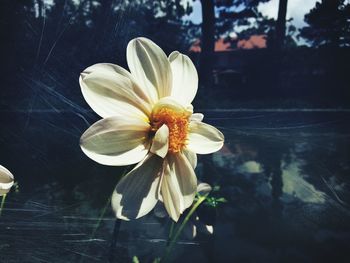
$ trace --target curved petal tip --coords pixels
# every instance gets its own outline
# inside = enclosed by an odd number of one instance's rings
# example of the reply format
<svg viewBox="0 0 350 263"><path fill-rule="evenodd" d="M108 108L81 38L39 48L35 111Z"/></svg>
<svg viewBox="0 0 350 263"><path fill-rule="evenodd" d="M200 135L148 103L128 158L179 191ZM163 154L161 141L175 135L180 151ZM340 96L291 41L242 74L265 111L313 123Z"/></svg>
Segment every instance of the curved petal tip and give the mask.
<svg viewBox="0 0 350 263"><path fill-rule="evenodd" d="M9 192L14 183L14 177L12 173L7 169L4 167L0 165L0 196L5 194Z"/></svg>

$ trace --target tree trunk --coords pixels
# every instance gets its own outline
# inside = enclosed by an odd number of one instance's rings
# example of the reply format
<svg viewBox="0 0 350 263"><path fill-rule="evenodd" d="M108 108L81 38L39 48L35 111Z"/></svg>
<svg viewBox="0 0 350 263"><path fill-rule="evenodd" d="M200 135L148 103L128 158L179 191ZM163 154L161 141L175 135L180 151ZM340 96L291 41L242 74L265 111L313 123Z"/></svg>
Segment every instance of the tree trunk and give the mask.
<svg viewBox="0 0 350 263"><path fill-rule="evenodd" d="M111 18L113 14L113 7L114 5L113 0L105 0L101 2L100 11L98 18L96 22L96 31L95 37L96 49L99 49L100 45L104 45L110 38L111 37L107 34L111 28Z"/></svg>
<svg viewBox="0 0 350 263"><path fill-rule="evenodd" d="M38 17L41 18L43 17L43 1L41 0L37 0L38 8Z"/></svg>
<svg viewBox="0 0 350 263"><path fill-rule="evenodd" d="M287 4L288 0L279 0L279 4L278 15L276 26L276 37L275 41L276 47L279 51L280 50L283 48L286 31L286 20Z"/></svg>
<svg viewBox="0 0 350 263"><path fill-rule="evenodd" d="M279 0L278 17L276 23L276 29L272 44L273 50L273 55L274 59L272 61L273 67L274 67L272 79L275 79L274 85L272 87L271 91L273 91L275 96L278 97L282 96L283 92L283 76L282 72L284 67L283 62L283 49L285 40L286 28L286 20L287 4L288 0Z"/></svg>
<svg viewBox="0 0 350 263"><path fill-rule="evenodd" d="M213 57L215 45L215 21L214 4L213 0L201 0L202 12L202 24L201 28L202 30L201 45L200 66L199 64L200 71L200 75L202 83L206 85L211 85L213 66Z"/></svg>

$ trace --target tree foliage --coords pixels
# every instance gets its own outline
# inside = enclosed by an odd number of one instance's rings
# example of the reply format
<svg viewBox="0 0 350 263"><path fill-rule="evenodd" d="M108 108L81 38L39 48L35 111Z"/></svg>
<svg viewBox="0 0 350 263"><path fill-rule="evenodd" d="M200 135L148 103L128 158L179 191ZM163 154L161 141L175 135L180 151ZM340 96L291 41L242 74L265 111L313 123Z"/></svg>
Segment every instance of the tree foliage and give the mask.
<svg viewBox="0 0 350 263"><path fill-rule="evenodd" d="M217 28L217 35L224 35L234 31L237 27L242 33L243 37L245 30L250 30L255 29L260 33L266 33L266 29L264 26L260 27L260 23L267 21L258 10L259 3L270 1L270 0L220 0L216 2L216 7L218 11Z"/></svg>
<svg viewBox="0 0 350 263"><path fill-rule="evenodd" d="M316 2L315 7L311 9L309 13L305 15L304 21L309 25L300 30L300 36L306 39L311 44L316 47L321 45L342 47L346 46L350 47L350 2L345 0L322 0L322 2Z"/></svg>
<svg viewBox="0 0 350 263"><path fill-rule="evenodd" d="M1 4L1 17L3 30L11 37L6 39L7 43L14 43L16 49L43 53L48 52L55 44L55 50L62 45L67 47L76 46L77 42L81 42L82 48L76 52L85 51L85 46L89 48L88 52L91 57L93 53L97 56L111 56L111 52L119 51L119 48L125 49L127 42L134 37L141 36L149 37L160 44L167 50L177 48L181 50L187 49L190 41L188 31L191 27L191 23L183 20L183 16L192 13L191 2L178 0L159 0L155 1L147 0L83 0L79 1L71 0L60 0L49 2L44 0L16 1L4 0Z"/></svg>
<svg viewBox="0 0 350 263"><path fill-rule="evenodd" d="M278 28L277 21L272 18L269 18L263 15L258 9L259 4L268 2L271 0L216 0L216 7L219 13L216 25L216 37L220 37L225 36L235 47L236 41L229 37L231 32L238 33L238 39L247 39L253 35L265 35L267 39L267 45L273 47L275 46L276 42L284 42L284 46L290 47L296 45L293 35L295 34L296 29L290 22L291 20L285 21L285 17L280 17L280 28L284 26L287 28L282 31L282 35L286 34L285 39L277 40L276 31ZM279 38L283 38L280 33Z"/></svg>
<svg viewBox="0 0 350 263"><path fill-rule="evenodd" d="M0 27L4 37L0 43L2 51L6 51L2 57L3 63L6 67L3 80L4 86L3 91L9 96L27 107L61 107L64 100L58 100L52 93L67 98L77 97L81 99L77 78L82 70L89 65L101 62L107 62L126 66L126 45L133 38L141 36L148 37L157 43L168 53L173 50L187 51L190 45L191 34L188 33L192 27L192 23L184 21L183 17L192 12L191 2L179 0L77 0L57 0L53 1L39 0L2 0L0 4Z"/></svg>

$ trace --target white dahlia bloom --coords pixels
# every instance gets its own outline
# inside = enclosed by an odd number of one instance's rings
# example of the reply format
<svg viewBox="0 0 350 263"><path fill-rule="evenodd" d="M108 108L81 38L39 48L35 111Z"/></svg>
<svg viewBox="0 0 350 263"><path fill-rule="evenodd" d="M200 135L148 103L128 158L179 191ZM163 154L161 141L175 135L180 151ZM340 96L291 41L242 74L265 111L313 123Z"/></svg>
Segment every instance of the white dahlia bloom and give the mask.
<svg viewBox="0 0 350 263"><path fill-rule="evenodd" d="M12 173L7 169L4 167L0 165L0 196L1 196L8 193L13 185L14 183L14 177Z"/></svg>
<svg viewBox="0 0 350 263"><path fill-rule="evenodd" d="M82 135L80 143L83 152L92 159L101 164L118 166L136 164L135 168L122 178L115 188L112 198L112 206L118 218L126 220L142 217L151 211L159 200L163 202L168 213L173 220L177 221L184 210L193 204L197 186L197 179L194 172L197 162L197 154L208 154L219 150L223 145L224 137L222 133L212 126L202 122L203 114L193 112L192 101L196 94L198 86L198 78L196 68L187 56L175 51L167 57L160 47L148 39L144 38L136 38L129 42L127 49L127 61L130 72L116 65L110 64L96 64L81 72L80 83L84 98L93 110L104 119L95 123Z"/></svg>

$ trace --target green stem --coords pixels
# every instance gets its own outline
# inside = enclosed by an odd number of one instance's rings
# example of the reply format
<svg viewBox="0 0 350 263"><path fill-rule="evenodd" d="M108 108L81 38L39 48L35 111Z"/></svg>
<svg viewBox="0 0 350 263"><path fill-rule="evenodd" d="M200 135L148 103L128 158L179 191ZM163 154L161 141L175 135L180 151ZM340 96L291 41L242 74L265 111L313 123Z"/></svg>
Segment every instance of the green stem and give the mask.
<svg viewBox="0 0 350 263"><path fill-rule="evenodd" d="M173 234L175 225L174 221L171 220L171 225L168 238L169 238L169 243L171 239Z"/></svg>
<svg viewBox="0 0 350 263"><path fill-rule="evenodd" d="M166 262L176 242L185 226L191 217L192 215L203 201L206 199L207 195L203 195L205 196L200 196L187 215L181 224L178 228L175 234L172 238L169 245L167 246L166 251L164 256L161 260L162 263Z"/></svg>
<svg viewBox="0 0 350 263"><path fill-rule="evenodd" d="M107 208L108 208L111 201L111 197L110 196L106 203L96 223L92 232L91 237L92 238L94 238L96 232L107 210Z"/></svg>
<svg viewBox="0 0 350 263"><path fill-rule="evenodd" d="M102 211L95 225L91 235L91 238L94 238L96 232L101 223L102 220L111 202L111 197L109 197L103 209L102 210ZM128 168L129 167L125 168L121 176L121 178L127 173L128 169Z"/></svg>
<svg viewBox="0 0 350 263"><path fill-rule="evenodd" d="M0 207L0 216L1 216L4 205L5 203L6 195L5 193L2 197L2 199Z"/></svg>

